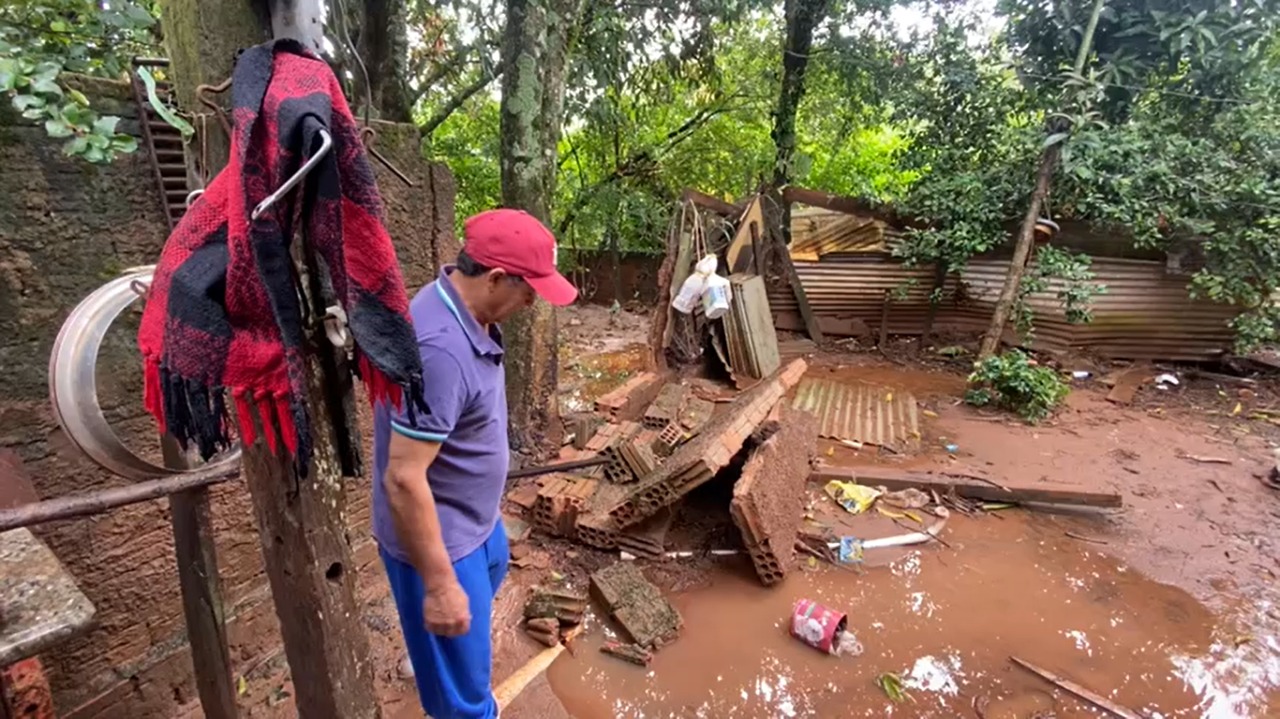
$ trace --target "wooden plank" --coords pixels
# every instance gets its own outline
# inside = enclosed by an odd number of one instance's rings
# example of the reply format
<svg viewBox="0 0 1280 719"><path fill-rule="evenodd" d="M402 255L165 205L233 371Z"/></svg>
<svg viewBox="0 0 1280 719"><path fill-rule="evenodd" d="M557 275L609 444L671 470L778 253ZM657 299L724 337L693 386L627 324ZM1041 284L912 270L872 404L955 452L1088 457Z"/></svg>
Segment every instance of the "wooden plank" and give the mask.
<svg viewBox="0 0 1280 719"><path fill-rule="evenodd" d="M694 204L704 209L710 210L726 217L736 217L741 212L741 208L712 196L690 188L686 188L681 195L683 200Z"/></svg>
<svg viewBox="0 0 1280 719"><path fill-rule="evenodd" d="M862 199L831 194L809 189L791 186L783 190L783 200L789 203L799 203L843 213L876 218L894 227L907 228L922 228L928 225L917 220L905 217L881 205L877 205Z"/></svg>
<svg viewBox="0 0 1280 719"><path fill-rule="evenodd" d="M1047 670L1038 667L1015 656L1010 656L1011 660L1018 665L1063 689L1122 719L1144 719L1141 715L1106 698L1076 683Z"/></svg>
<svg viewBox="0 0 1280 719"><path fill-rule="evenodd" d="M743 306L755 357L755 368L760 378L773 373L781 364L776 332L772 322L772 314L768 302L766 288L762 277L755 277L743 285L746 295Z"/></svg>
<svg viewBox="0 0 1280 719"><path fill-rule="evenodd" d="M799 313L804 322L807 334L816 343L822 344L823 336L817 317L808 301L807 296L794 265L786 248L781 246L778 253L779 261L782 266L787 280L790 285L796 300Z"/></svg>
<svg viewBox="0 0 1280 719"><path fill-rule="evenodd" d="M186 629L191 649L194 674L204 716L210 719L234 719L238 716L234 680L229 654L208 487L200 487L168 496ZM165 435L160 439L165 466L176 469L190 469L191 462L171 435Z"/></svg>
<svg viewBox="0 0 1280 719"><path fill-rule="evenodd" d="M1102 508L1116 508L1122 506L1122 497L1117 493L1093 490L1080 487L1044 484L1031 486L980 481L947 475L900 471L882 468L862 468L854 469L823 466L815 470L810 476L811 481L824 484L831 480L852 481L869 486L883 486L891 492L911 488L943 494L953 491L960 497L990 502L1032 502L1091 506Z"/></svg>
<svg viewBox="0 0 1280 719"><path fill-rule="evenodd" d="M738 224L735 234L726 251L726 263L729 273L755 272L756 262L756 247L754 239L759 236L763 225L763 215L759 196L755 196L751 201Z"/></svg>

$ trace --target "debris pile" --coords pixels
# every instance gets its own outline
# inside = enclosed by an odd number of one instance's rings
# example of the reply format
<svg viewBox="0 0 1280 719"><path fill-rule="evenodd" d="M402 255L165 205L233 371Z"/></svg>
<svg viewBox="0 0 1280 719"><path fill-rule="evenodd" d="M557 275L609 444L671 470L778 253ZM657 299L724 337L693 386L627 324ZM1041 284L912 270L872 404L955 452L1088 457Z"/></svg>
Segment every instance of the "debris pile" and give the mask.
<svg viewBox="0 0 1280 719"><path fill-rule="evenodd" d="M541 643L549 647L557 646L567 634L582 623L588 603L586 597L562 589L538 587L532 590L524 611L526 633Z"/></svg>

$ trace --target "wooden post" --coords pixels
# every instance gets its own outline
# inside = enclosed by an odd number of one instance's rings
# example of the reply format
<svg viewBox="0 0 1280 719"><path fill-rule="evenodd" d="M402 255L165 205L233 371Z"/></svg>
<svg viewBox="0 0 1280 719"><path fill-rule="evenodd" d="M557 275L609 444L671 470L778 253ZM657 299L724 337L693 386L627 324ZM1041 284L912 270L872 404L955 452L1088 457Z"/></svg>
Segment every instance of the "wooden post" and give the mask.
<svg viewBox="0 0 1280 719"><path fill-rule="evenodd" d="M312 257L303 257L299 263L310 280L300 288L312 312L306 335L307 402L309 406L314 453L305 481L296 474L291 458L269 451L261 438L253 446L244 448L243 473L251 493L267 572L293 678L298 716L308 719L372 719L381 715L375 700L368 643L355 593L355 574L345 519L345 496L335 419L346 433L351 420L344 415L340 388L350 386L323 332L324 308L312 285L319 282ZM268 4L244 0L163 0L166 32L179 99L185 110L205 111L194 103L194 84L219 82L229 75L235 51L267 40L267 26L307 44L316 42L321 25L305 20L318 14L318 0L281 0L270 3L271 17L259 11Z"/></svg>
<svg viewBox="0 0 1280 719"><path fill-rule="evenodd" d="M195 678L204 716L210 719L235 719L237 715L236 696L228 649L223 606L211 517L208 487L200 487L168 496L185 620L190 645ZM160 440L165 466L176 469L185 469L192 466L173 436L165 434Z"/></svg>

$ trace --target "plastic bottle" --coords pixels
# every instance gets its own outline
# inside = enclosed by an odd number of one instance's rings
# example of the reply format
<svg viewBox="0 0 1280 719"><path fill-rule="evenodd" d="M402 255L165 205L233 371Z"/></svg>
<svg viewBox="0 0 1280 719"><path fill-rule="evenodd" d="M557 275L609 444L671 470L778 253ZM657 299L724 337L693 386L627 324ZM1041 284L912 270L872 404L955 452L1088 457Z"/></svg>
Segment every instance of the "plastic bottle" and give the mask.
<svg viewBox="0 0 1280 719"><path fill-rule="evenodd" d="M693 273L684 281L676 298L672 301L672 305L676 310L686 314L691 313L702 296L708 279L715 273L718 262L716 255L708 254L698 262Z"/></svg>
<svg viewBox="0 0 1280 719"><path fill-rule="evenodd" d="M732 297L732 290L729 280L717 274L712 274L706 280L702 296L702 304L705 316L712 320L722 317L729 311Z"/></svg>

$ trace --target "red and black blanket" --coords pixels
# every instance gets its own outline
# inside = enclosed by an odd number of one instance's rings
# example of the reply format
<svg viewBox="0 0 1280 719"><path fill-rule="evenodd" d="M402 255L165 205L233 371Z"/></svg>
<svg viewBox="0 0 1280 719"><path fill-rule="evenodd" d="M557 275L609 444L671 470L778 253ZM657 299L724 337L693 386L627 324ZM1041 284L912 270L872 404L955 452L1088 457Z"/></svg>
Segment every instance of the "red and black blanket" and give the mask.
<svg viewBox="0 0 1280 719"><path fill-rule="evenodd" d="M273 451L282 442L304 475L312 452L304 359L304 324L320 321L300 299L291 243L297 233L322 269L321 284L345 310L356 348L358 367L372 400L407 401L422 411L422 368L408 311L408 300L392 243L384 226L382 204L358 128L330 67L294 41L279 40L245 50L233 73L233 136L229 163L188 210L165 244L148 296L138 340L144 360L146 409L185 447L193 442L206 459L231 443L226 393L233 398L242 442L247 446L256 440L255 414ZM331 134L333 146L295 190L254 219L253 209L288 179L322 146L321 130Z"/></svg>

